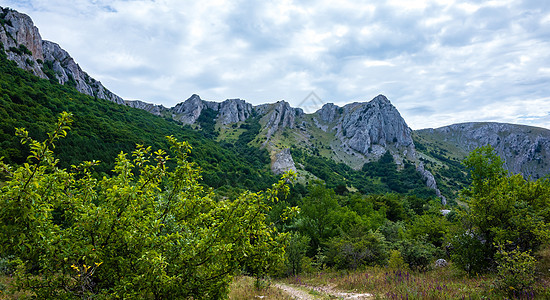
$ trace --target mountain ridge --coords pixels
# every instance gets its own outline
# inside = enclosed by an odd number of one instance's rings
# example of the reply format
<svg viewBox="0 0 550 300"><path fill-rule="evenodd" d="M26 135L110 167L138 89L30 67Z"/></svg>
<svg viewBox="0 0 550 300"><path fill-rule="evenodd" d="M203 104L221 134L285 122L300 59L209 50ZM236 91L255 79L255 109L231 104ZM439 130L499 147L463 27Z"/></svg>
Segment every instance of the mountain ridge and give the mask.
<svg viewBox="0 0 550 300"><path fill-rule="evenodd" d="M111 101L120 104L124 104L123 99L107 89L98 81L91 77L85 72L81 68L68 53L57 44L51 41L43 40L40 35L39 30L34 24L31 18L27 15L8 8L4 8L0 7L0 42L9 59L15 62L21 68L31 72L38 77L55 81L61 84L67 84L72 85L80 92L92 96Z"/></svg>
<svg viewBox="0 0 550 300"><path fill-rule="evenodd" d="M293 152L298 151L314 156L323 157L338 163L343 163L355 170L360 170L367 164L378 160L386 153L390 153L398 169L404 169L409 164L413 164L428 186L445 202L445 197L437 187L442 184L453 184L448 179L443 180L438 173L453 168L455 173L465 173L457 166L457 161L465 157L468 152L479 146L492 145L503 158L509 171L539 178L547 174L550 151L550 130L522 125L499 123L461 123L434 129L412 130L387 97L379 95L368 101L350 103L340 107L332 103L327 103L314 113L307 114L300 108L291 107L289 103L283 100L272 103L253 105L241 99L227 99L220 102L203 100L196 94L170 108L138 100L124 100L104 87L101 83L84 72L71 56L56 43L44 40L29 16L7 8L1 8L0 19L0 41L7 58L15 62L17 66L38 76L60 84L72 86L79 92L119 104L147 111L151 114L202 130L201 125L207 125L213 136L220 141L227 139L237 139L250 128L249 120L254 117L259 127L258 132L246 140L250 146L267 149L271 157L271 171L276 174L295 169L301 177L316 177L301 164L293 159ZM208 116L199 121L202 115Z"/></svg>

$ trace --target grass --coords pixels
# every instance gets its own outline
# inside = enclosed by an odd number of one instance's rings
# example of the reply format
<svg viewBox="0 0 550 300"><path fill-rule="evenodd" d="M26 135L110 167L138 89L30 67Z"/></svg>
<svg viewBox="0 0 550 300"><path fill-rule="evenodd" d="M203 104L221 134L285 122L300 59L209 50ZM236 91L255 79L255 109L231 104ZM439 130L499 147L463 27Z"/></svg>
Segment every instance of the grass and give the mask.
<svg viewBox="0 0 550 300"><path fill-rule="evenodd" d="M11 292L13 291L8 291L8 288L12 287L14 283L14 279L10 276L6 275L0 275L0 298L1 300L8 299L16 299L31 298L32 293L31 293L27 291L19 291Z"/></svg>
<svg viewBox="0 0 550 300"><path fill-rule="evenodd" d="M494 290L494 275L487 275L469 276L450 267L436 269L426 272L413 272L405 270L395 270L378 267L372 267L362 271L346 272L332 272L304 275L285 279L284 282L291 284L310 286L331 286L340 291L364 293L371 293L381 299L505 299L506 295ZM550 294L548 282L543 279L539 281L532 291L523 294L519 299L548 299Z"/></svg>

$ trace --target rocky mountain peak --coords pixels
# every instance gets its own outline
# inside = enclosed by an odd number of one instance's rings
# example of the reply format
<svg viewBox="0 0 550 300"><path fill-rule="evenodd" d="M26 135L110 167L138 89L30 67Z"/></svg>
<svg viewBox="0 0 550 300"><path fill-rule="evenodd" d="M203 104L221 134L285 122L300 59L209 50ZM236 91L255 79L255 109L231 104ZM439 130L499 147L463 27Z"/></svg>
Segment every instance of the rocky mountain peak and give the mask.
<svg viewBox="0 0 550 300"><path fill-rule="evenodd" d="M426 129L417 131L422 136L427 136L449 145L461 151L463 156L465 156L474 149L482 146L489 145L493 147L498 155L505 161L505 167L511 172L515 174L519 174L536 179L546 175L549 167L546 162L546 158L550 153L550 130L542 128L520 125L502 123L486 122L472 122L451 125L435 129Z"/></svg>
<svg viewBox="0 0 550 300"><path fill-rule="evenodd" d="M8 58L13 61L21 68L30 71L35 75L44 79L49 78L57 81L61 84L68 84L72 85L80 92L92 96L115 102L119 104L124 104L123 99L108 90L98 81L92 78L78 66L71 56L57 44L42 39L37 28L30 17L26 15L10 9L0 7L1 12L0 17L2 21L2 26L0 26L0 41Z"/></svg>
<svg viewBox="0 0 550 300"><path fill-rule="evenodd" d="M162 105L157 105L149 103L144 102L139 100L124 100L125 104L130 107L144 110L154 115L158 116L162 116L162 113L166 110L168 110Z"/></svg>
<svg viewBox="0 0 550 300"><path fill-rule="evenodd" d="M206 106L203 100L198 95L194 94L183 102L180 103L171 109L172 113L172 118L185 124L193 124L197 120L201 113L204 107Z"/></svg>
<svg viewBox="0 0 550 300"><path fill-rule="evenodd" d="M239 99L228 99L219 104L217 119L222 123L220 124L226 125L239 122L244 121L252 114L253 106L243 100Z"/></svg>
<svg viewBox="0 0 550 300"><path fill-rule="evenodd" d="M340 108L334 104L332 103L327 103L322 106L322 108L317 111L316 114L319 115L320 119L325 122L330 123L334 122L337 118L339 116L339 112Z"/></svg>
<svg viewBox="0 0 550 300"><path fill-rule="evenodd" d="M339 135L343 141L351 148L363 154L368 155L373 149L374 144L385 148L387 145L392 144L397 147L415 148L412 138L412 131L408 126L398 111L385 96L379 95L369 102L363 103L355 103L349 104L343 107L343 115L341 119Z"/></svg>
<svg viewBox="0 0 550 300"><path fill-rule="evenodd" d="M207 108L211 109L217 112L216 119L220 121L224 125L240 122L245 120L252 114L253 106L245 101L240 99L228 99L222 102L206 101L201 99L199 95L193 94L190 98L170 109L173 119L188 124L194 124L204 109Z"/></svg>
<svg viewBox="0 0 550 300"><path fill-rule="evenodd" d="M387 105L391 105L391 103L389 99L385 96L381 94L379 94L379 95L375 97L370 101L374 103L372 104Z"/></svg>
<svg viewBox="0 0 550 300"><path fill-rule="evenodd" d="M256 110L259 114L263 115L266 120L266 124L263 129L267 131L266 132L267 142L272 135L277 131L286 128L291 128L291 129L295 127L295 121L296 117L304 114L303 110L299 108L292 108L288 102L282 100L272 104L266 104L258 106Z"/></svg>

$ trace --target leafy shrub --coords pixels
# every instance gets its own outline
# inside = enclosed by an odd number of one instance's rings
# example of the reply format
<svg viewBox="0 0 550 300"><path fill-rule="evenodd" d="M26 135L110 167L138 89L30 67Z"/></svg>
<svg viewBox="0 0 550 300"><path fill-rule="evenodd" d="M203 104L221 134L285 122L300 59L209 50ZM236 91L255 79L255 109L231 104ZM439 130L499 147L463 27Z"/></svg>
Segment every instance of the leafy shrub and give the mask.
<svg viewBox="0 0 550 300"><path fill-rule="evenodd" d="M436 247L431 244L424 241L418 240L404 240L399 243L399 250L404 260L409 266L412 270L424 271L428 270L430 266L436 255L440 255L441 254Z"/></svg>
<svg viewBox="0 0 550 300"><path fill-rule="evenodd" d="M63 113L54 129L43 143L32 139L24 129L17 129L17 134L25 144L30 144L30 153L26 163L16 169L0 161L0 170L7 174L8 179L0 189L0 253L17 257L23 262L16 271L17 289L32 290L41 299L86 298L107 296L111 298L173 298L216 299L225 297L231 276L245 264L261 270L282 260L285 235L279 235L271 224L266 222L267 212L279 196L289 192L285 182L291 179L290 173L271 188L259 193L244 192L234 200L218 199L199 184L199 169L187 160L191 147L185 142L178 142L174 137L167 137L177 158L175 171L169 171L165 165L170 158L161 150L152 153L151 148L138 145L130 160L125 153L120 153L116 161L112 177L95 178L92 171L97 162L84 162L67 170L58 168L52 150L57 140L66 136L71 122L70 114Z"/></svg>
<svg viewBox="0 0 550 300"><path fill-rule="evenodd" d="M15 272L16 268L21 262L21 261L17 259L16 260L14 256L8 256L4 257L0 257L0 275L11 275Z"/></svg>
<svg viewBox="0 0 550 300"><path fill-rule="evenodd" d="M389 259L388 263L388 267L389 267L393 269L400 269L398 270L406 269L407 265L404 260L399 250L391 250Z"/></svg>
<svg viewBox="0 0 550 300"><path fill-rule="evenodd" d="M285 251L286 261L287 275L296 275L302 272L304 261L307 257L305 255L307 251L310 240L308 236L301 235L300 233L293 233L290 238L290 242Z"/></svg>
<svg viewBox="0 0 550 300"><path fill-rule="evenodd" d="M358 236L341 236L333 238L328 242L328 248L327 259L329 264L341 269L356 269L359 267L367 265L385 265L388 256L387 245L384 236L379 232L370 230L366 233Z"/></svg>
<svg viewBox="0 0 550 300"><path fill-rule="evenodd" d="M471 232L467 232L456 235L451 241L452 247L452 252L451 256L452 260L456 266L470 274L480 273L486 270L490 269L492 261L488 258L491 257L491 249L478 236Z"/></svg>
<svg viewBox="0 0 550 300"><path fill-rule="evenodd" d="M530 251L521 252L519 247L512 250L506 250L503 245L498 245L499 250L496 256L497 266L497 277L495 283L498 288L512 296L518 294L531 290L535 281L535 267L536 259L532 256Z"/></svg>

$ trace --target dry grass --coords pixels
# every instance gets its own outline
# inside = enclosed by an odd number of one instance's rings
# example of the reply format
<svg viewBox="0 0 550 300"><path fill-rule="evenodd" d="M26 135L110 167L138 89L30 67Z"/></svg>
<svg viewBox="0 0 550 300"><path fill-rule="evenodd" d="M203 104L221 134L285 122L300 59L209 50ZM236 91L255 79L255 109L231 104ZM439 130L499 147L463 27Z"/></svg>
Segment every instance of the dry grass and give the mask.
<svg viewBox="0 0 550 300"><path fill-rule="evenodd" d="M292 300L292 298L281 290L274 287L269 284L265 284L262 288L258 289L255 285L255 279L251 277L243 276L239 276L234 278L230 286L229 299L240 300L253 300L263 299L284 300Z"/></svg>
<svg viewBox="0 0 550 300"><path fill-rule="evenodd" d="M354 272L334 272L303 275L285 279L286 283L309 286L330 286L342 291L372 293L378 298L385 299L504 299L506 296L494 290L494 275L469 276L450 267L442 268L426 272L417 272L394 270L376 267ZM546 280L541 279L531 292L521 295L520 299L549 299L550 289Z"/></svg>
<svg viewBox="0 0 550 300"><path fill-rule="evenodd" d="M0 275L0 300L9 299L26 299L31 298L31 294L32 293L23 291L13 292L8 291L8 288L12 287L13 282L13 278L9 276L5 275Z"/></svg>

